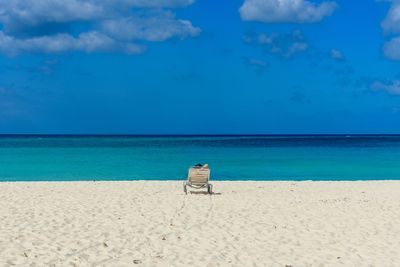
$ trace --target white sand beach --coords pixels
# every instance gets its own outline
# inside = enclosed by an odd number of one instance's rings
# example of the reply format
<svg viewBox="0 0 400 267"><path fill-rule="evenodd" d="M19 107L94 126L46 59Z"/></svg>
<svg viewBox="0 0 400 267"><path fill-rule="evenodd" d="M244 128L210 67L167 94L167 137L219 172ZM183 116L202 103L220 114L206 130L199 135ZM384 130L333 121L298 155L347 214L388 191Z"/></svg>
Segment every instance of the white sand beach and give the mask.
<svg viewBox="0 0 400 267"><path fill-rule="evenodd" d="M213 182L215 194L184 194L181 182L129 181L123 182L30 182L0 183L0 266L251 266L400 266L400 181L320 182Z"/></svg>

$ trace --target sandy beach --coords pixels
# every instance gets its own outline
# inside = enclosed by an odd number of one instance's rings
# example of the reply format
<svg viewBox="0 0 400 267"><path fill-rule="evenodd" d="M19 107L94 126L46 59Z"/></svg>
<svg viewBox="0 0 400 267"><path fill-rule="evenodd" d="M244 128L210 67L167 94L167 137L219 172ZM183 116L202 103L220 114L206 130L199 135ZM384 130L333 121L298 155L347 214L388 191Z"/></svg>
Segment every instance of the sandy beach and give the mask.
<svg viewBox="0 0 400 267"><path fill-rule="evenodd" d="M30 182L0 183L0 266L213 266L400 266L400 181L318 182L214 182L214 195L195 193L184 195L181 182L163 181L135 181L131 182Z"/></svg>

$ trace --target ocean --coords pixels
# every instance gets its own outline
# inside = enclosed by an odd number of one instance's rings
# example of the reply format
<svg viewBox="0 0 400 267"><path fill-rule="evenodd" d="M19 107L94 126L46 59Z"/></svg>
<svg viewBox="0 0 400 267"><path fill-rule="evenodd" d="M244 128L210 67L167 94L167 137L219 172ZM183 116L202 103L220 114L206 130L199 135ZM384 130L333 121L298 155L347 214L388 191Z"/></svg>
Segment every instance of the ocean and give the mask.
<svg viewBox="0 0 400 267"><path fill-rule="evenodd" d="M337 136L320 135L316 136L35 136L4 136L0 137L0 181L62 181L85 180L182 180L186 178L188 167L198 163L209 163L212 180L372 180L400 179L400 136L375 136L371 135Z"/></svg>

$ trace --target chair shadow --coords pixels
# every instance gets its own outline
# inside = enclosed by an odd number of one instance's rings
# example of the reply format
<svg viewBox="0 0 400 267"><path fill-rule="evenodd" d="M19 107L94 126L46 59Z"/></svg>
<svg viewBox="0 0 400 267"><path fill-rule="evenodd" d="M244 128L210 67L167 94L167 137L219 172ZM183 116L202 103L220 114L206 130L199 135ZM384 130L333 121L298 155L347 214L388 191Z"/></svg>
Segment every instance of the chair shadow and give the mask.
<svg viewBox="0 0 400 267"><path fill-rule="evenodd" d="M208 192L200 191L188 191L188 193L197 195L222 195L222 193L217 192L213 192L210 194Z"/></svg>

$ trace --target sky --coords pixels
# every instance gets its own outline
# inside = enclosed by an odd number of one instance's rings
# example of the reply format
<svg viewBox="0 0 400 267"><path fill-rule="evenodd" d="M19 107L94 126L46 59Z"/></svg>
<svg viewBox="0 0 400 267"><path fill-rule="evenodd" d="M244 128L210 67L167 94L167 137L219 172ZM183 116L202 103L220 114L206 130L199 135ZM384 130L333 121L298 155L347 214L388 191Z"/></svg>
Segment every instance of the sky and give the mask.
<svg viewBox="0 0 400 267"><path fill-rule="evenodd" d="M0 2L0 134L276 134L365 134L369 133L386 134L400 133L400 0L329 1L304 0L156 0L9 0Z"/></svg>

